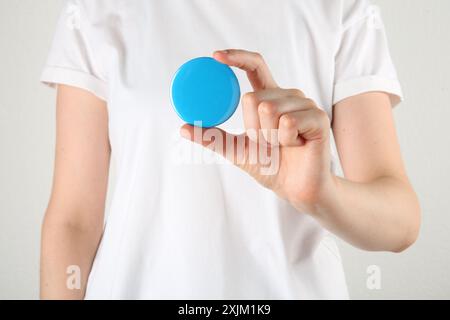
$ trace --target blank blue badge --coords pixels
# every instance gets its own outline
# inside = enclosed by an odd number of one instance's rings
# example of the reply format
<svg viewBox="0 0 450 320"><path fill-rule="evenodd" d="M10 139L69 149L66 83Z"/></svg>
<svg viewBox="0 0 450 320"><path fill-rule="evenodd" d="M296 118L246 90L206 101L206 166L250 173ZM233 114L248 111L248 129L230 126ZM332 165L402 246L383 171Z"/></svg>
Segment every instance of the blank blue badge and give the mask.
<svg viewBox="0 0 450 320"><path fill-rule="evenodd" d="M173 107L182 120L189 124L200 126L207 128L214 127L224 123L233 115L236 110L240 100L240 88L238 80L232 69L228 66L208 57L201 57L189 61L180 67L176 73L173 80L171 90L171 95Z"/></svg>

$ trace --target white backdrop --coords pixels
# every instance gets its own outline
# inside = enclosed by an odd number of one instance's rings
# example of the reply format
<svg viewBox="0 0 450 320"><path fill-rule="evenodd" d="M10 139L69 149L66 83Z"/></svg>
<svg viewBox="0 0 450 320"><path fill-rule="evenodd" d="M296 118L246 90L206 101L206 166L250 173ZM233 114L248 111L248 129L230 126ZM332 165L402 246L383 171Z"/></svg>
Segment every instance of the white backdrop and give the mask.
<svg viewBox="0 0 450 320"><path fill-rule="evenodd" d="M398 129L404 156L410 176L421 200L423 211L423 226L420 238L415 246L401 255L362 252L340 242L351 296L355 299L434 298L450 298L450 148L450 137L447 124L450 117L450 36L450 0L373 0L381 6L390 41L392 54L397 66L407 100L395 110ZM50 193L53 165L55 109L54 104L54 92L39 85L38 79L47 54L61 4L60 0L0 0L0 229L0 299L33 299L38 298L40 225ZM381 290L369 290L366 284L367 268L372 265L378 266L381 273Z"/></svg>

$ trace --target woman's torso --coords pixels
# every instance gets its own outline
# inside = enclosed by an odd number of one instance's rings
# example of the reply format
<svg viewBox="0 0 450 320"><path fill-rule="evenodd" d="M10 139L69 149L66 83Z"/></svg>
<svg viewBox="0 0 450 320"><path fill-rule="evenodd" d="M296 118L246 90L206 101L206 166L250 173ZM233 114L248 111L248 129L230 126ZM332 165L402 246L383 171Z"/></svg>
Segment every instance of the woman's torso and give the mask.
<svg viewBox="0 0 450 320"><path fill-rule="evenodd" d="M207 0L125 1L83 1L84 9L93 27L90 41L96 42L96 50L92 53L108 83L109 132L114 162L115 183L103 238L88 283L87 298L175 298L186 299L245 298L278 299L347 298L347 292L340 259L336 246L326 231L307 214L297 212L290 205L259 185L243 172L201 148L179 138L179 129L183 123L172 109L169 92L172 76L180 65L191 58L210 55L216 49L238 48L261 52L280 86L301 89L332 117L334 58L339 45L342 2L325 0L281 1L234 0L220 1ZM244 130L240 108L222 128L238 132ZM251 91L245 74L237 71L243 92ZM338 163L333 143L333 166Z"/></svg>

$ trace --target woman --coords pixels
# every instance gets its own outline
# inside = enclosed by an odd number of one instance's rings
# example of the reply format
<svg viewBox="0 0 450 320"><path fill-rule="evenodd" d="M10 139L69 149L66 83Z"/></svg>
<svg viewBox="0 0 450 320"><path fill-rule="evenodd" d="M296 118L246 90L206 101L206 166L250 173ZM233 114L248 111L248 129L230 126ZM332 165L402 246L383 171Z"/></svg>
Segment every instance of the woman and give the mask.
<svg viewBox="0 0 450 320"><path fill-rule="evenodd" d="M220 1L202 0L144 1L68 1L59 22L42 81L58 88L56 161L53 191L43 225L41 287L41 298L96 299L315 299L344 299L348 297L341 261L331 233L364 250L401 252L416 241L420 224L420 207L404 169L391 110L403 97L389 53L384 28L377 8L363 0ZM173 74L184 61L211 53L216 60L242 70L238 75L243 90L242 107L221 129L200 130L183 124L171 107L168 92ZM276 170L263 173L264 164L249 161L253 145L270 152ZM211 130L223 141L242 142L247 152L229 156L228 150L213 144ZM110 162L113 158L115 183L106 220L104 215ZM225 165L208 148L229 159ZM345 177L338 175L341 164Z"/></svg>

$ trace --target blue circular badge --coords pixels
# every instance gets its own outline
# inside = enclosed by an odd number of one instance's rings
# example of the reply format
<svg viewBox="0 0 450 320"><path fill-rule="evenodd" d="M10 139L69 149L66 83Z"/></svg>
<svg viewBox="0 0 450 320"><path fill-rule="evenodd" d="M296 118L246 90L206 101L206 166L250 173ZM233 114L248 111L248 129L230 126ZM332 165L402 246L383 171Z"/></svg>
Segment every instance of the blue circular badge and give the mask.
<svg viewBox="0 0 450 320"><path fill-rule="evenodd" d="M233 115L237 108L240 100L240 88L238 80L232 69L228 66L208 57L201 57L189 61L180 67L176 73L172 82L171 91L172 104L177 113L183 121L189 124L208 128L217 126L224 123Z"/></svg>

